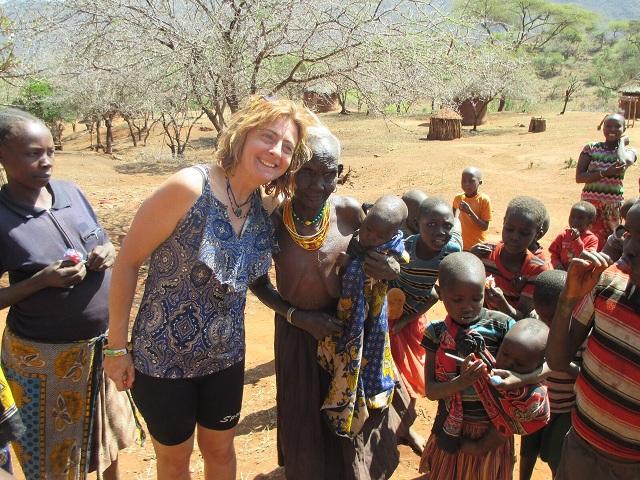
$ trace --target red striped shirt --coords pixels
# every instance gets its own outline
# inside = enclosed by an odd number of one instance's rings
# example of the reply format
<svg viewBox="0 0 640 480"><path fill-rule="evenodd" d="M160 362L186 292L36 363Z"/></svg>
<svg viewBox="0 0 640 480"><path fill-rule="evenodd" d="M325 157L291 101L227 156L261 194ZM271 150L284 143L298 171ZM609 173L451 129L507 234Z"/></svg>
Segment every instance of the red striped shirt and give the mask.
<svg viewBox="0 0 640 480"><path fill-rule="evenodd" d="M573 426L578 434L596 448L612 455L634 461L640 461L640 295L626 273L621 268L621 264L615 264L605 271L593 291L583 299L573 312L573 319L588 327L594 326L584 350L582 368L576 383L576 407L573 412Z"/></svg>

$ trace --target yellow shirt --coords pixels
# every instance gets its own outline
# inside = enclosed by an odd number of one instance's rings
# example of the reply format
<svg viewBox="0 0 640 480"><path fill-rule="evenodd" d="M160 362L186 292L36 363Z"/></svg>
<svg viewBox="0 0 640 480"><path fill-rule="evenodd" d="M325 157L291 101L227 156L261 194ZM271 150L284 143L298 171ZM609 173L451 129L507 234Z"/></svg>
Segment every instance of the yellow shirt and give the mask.
<svg viewBox="0 0 640 480"><path fill-rule="evenodd" d="M460 210L460 202L463 200L468 204L473 212L481 219L488 222L491 222L491 205L489 197L486 194L478 192L474 197L468 197L463 193L458 194L453 201L453 209ZM467 213L460 211L459 216L462 230L463 249L468 250L477 243L487 242L486 231L481 230L479 226L475 223Z"/></svg>

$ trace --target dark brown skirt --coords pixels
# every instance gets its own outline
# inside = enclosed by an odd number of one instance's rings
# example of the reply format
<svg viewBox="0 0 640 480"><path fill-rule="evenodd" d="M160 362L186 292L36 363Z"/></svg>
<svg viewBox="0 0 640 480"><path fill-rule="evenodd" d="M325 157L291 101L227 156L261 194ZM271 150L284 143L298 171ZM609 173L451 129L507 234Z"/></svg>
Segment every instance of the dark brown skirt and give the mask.
<svg viewBox="0 0 640 480"><path fill-rule="evenodd" d="M320 409L329 385L328 375L319 366L316 359L317 351L317 342L309 333L288 324L283 317L276 315L275 324L275 362L277 393L277 436L279 465L284 466L287 480L341 480L386 479L390 477L398 465L399 458L395 432L398 426L389 413L389 409L372 410L361 432L352 440L335 435L330 429Z"/></svg>

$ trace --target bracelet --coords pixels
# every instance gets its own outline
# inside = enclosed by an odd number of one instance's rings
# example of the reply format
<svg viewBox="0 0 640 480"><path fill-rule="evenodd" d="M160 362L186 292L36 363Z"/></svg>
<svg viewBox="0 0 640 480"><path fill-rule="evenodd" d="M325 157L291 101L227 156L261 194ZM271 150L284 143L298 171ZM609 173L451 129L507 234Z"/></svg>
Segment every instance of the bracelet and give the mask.
<svg viewBox="0 0 640 480"><path fill-rule="evenodd" d="M124 348L117 349L113 349L106 346L103 349L103 355L106 357L118 357L127 355L131 350L131 346L129 342Z"/></svg>
<svg viewBox="0 0 640 480"><path fill-rule="evenodd" d="M291 306L287 311L286 315L286 319L289 324L293 325L292 320L292 316L295 311L296 311L296 307Z"/></svg>

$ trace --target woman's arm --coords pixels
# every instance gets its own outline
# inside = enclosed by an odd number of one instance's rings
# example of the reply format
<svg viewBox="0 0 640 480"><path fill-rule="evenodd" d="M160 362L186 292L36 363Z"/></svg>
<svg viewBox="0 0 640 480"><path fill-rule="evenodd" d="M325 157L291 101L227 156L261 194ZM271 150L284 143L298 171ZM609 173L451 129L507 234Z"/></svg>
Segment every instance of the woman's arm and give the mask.
<svg viewBox="0 0 640 480"><path fill-rule="evenodd" d="M36 273L31 277L4 288L0 288L0 309L8 307L17 303L29 297L35 293L45 288L68 288L80 282L86 276L86 269L83 261L72 265L67 261L59 260L49 265Z"/></svg>
<svg viewBox="0 0 640 480"><path fill-rule="evenodd" d="M590 155L586 152L582 152L579 157L576 168L576 174L575 179L576 183L588 183L595 182L599 180L604 177L604 172L596 171L589 172L588 169L591 159Z"/></svg>
<svg viewBox="0 0 640 480"><path fill-rule="evenodd" d="M142 205L136 214L114 264L109 299L109 327L108 346L112 349L121 349L126 347L128 335L129 319L140 266L163 241L170 236L177 224L195 202L202 191L202 176L196 169L190 168L176 173L155 191ZM119 390L130 388L133 382L133 368L130 354L119 357L105 357L104 367L107 374L116 384Z"/></svg>
<svg viewBox="0 0 640 480"><path fill-rule="evenodd" d="M306 331L318 340L340 332L342 328L340 321L335 317L323 312L317 311L299 309L284 301L271 282L267 274L256 280L249 288L260 301L283 317L287 318L288 309L295 308L291 315L291 324L294 326Z"/></svg>
<svg viewBox="0 0 640 480"><path fill-rule="evenodd" d="M482 376L487 374L486 366L482 360L478 359L472 354L466 357L464 362L461 367L461 373L450 381L444 382L437 382L435 375L435 352L427 350L425 363L426 397L430 400L438 400L443 399L463 390L471 385Z"/></svg>

